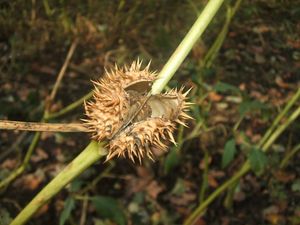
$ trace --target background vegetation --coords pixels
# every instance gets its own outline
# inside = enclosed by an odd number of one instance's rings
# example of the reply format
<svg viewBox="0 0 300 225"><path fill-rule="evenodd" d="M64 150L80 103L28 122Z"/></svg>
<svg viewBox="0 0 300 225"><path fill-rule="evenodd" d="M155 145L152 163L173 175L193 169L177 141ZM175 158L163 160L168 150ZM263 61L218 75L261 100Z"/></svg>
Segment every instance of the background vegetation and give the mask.
<svg viewBox="0 0 300 225"><path fill-rule="evenodd" d="M50 202L31 220L31 224L182 224L199 204L228 179L249 159L253 171L234 184L208 207L205 214L196 220L194 224L300 224L299 120L293 123L271 147L267 155L257 147L276 116L299 89L300 33L300 1L243 1L238 8L239 1L226 1L201 40L197 44L168 86L173 87L184 85L192 88L191 101L195 103L191 113L195 120L190 122L189 128L180 127L177 133L178 146L170 148L169 153L153 163L147 161L140 165L134 165L129 160L117 159L110 163L99 162L83 174ZM200 13L205 1L191 0L187 1L171 0L151 1L62 1L16 1L0 2L0 119L35 121L45 120L45 108L52 115L90 92L92 85L90 80L100 78L105 68L132 62L139 57L146 62L152 59L151 70L160 70ZM0 131L0 178L2 182L19 168L23 168L21 172L2 187L0 202L0 224L6 224L90 141L87 134L35 133ZM75 41L77 44L54 101L47 107L47 100L70 48ZM51 122L72 122L83 118L83 107L81 106L59 117L47 118ZM289 117L285 115L281 122L286 121ZM299 101L294 104L299 107Z"/></svg>

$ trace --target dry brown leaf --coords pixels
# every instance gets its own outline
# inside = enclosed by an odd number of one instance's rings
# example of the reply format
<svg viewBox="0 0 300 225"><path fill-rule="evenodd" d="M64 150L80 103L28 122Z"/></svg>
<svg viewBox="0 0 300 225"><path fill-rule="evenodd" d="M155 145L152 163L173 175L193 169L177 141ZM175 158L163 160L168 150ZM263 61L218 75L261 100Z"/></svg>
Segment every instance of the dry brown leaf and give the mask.
<svg viewBox="0 0 300 225"><path fill-rule="evenodd" d="M36 218L48 212L49 206L49 204L44 204L34 215L35 219Z"/></svg>
<svg viewBox="0 0 300 225"><path fill-rule="evenodd" d="M285 217L279 214L268 214L265 218L267 221L273 225L277 225L284 224L285 218Z"/></svg>
<svg viewBox="0 0 300 225"><path fill-rule="evenodd" d="M153 199L156 199L159 193L161 193L165 188L156 181L154 180L152 181L151 181L149 185L147 185L146 191L149 196Z"/></svg>
<svg viewBox="0 0 300 225"><path fill-rule="evenodd" d="M276 76L275 81L275 82L279 87L287 89L290 88L290 84L287 83L283 81L283 80L280 76Z"/></svg>
<svg viewBox="0 0 300 225"><path fill-rule="evenodd" d="M287 183L295 179L296 175L294 173L290 172L280 171L281 170L277 171L274 173L274 177L279 181L285 183Z"/></svg>
<svg viewBox="0 0 300 225"><path fill-rule="evenodd" d="M7 159L2 163L1 163L0 167L4 169L4 168L6 169L10 169L10 170L16 167L18 162L16 159Z"/></svg>
<svg viewBox="0 0 300 225"><path fill-rule="evenodd" d="M223 98L223 96L219 94L216 94L218 93L211 91L213 92L209 92L208 96L210 100L214 102L218 102L222 100Z"/></svg>
<svg viewBox="0 0 300 225"><path fill-rule="evenodd" d="M187 206L192 202L195 200L196 200L196 194L194 193L187 193L187 192L180 195L176 195L176 196L174 195L169 198L169 201L173 204L177 206Z"/></svg>
<svg viewBox="0 0 300 225"><path fill-rule="evenodd" d="M37 150L36 150L34 155L32 155L31 160L31 161L36 163L37 162L38 162L42 160L48 159L49 157L46 151L41 148L37 148Z"/></svg>
<svg viewBox="0 0 300 225"><path fill-rule="evenodd" d="M17 185L20 186L26 190L30 190L32 191L37 189L41 183L42 181L42 177L38 176L34 174L29 174L27 175L23 175L25 176L21 177Z"/></svg>

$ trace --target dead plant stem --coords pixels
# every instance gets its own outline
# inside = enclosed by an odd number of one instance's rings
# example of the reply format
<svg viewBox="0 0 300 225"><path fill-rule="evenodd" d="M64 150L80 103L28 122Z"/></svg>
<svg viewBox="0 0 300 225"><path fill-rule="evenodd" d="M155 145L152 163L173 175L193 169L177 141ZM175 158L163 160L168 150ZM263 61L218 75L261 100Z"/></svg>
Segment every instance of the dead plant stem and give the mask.
<svg viewBox="0 0 300 225"><path fill-rule="evenodd" d="M68 52L64 63L59 73L53 88L51 92L49 100L49 103L50 105L53 101L57 93L59 86L69 64L75 50L77 46L79 40L75 39L72 44Z"/></svg>
<svg viewBox="0 0 300 225"><path fill-rule="evenodd" d="M4 120L0 120L0 129L13 130L35 131L48 132L89 132L89 131L83 124L79 123L52 123L32 122L11 121Z"/></svg>

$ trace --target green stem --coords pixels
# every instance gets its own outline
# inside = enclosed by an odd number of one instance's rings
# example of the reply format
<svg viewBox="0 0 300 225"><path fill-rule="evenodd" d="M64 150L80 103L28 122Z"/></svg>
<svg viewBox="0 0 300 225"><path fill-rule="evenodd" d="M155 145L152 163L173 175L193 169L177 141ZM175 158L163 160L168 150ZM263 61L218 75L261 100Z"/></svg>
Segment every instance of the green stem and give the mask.
<svg viewBox="0 0 300 225"><path fill-rule="evenodd" d="M203 212L211 202L213 202L215 198L219 196L220 194L237 181L250 170L250 164L248 160L243 164L243 165L239 171L232 177L218 188L201 204L200 204L186 220L183 225L192 225L198 217L200 217ZM266 152L270 149L269 148L275 141L279 136L300 114L300 105L286 121L277 128L269 137L266 142L262 147L262 151Z"/></svg>
<svg viewBox="0 0 300 225"><path fill-rule="evenodd" d="M205 149L204 154L204 168L202 178L202 182L199 195L199 203L201 204L205 198L206 193L208 185L208 178L209 162L209 154L207 149Z"/></svg>
<svg viewBox="0 0 300 225"><path fill-rule="evenodd" d="M16 169L7 177L3 180L0 183L0 189L4 188L5 187L11 183L14 179L24 172L24 171L27 167L29 163L30 158L39 140L41 132L36 132L30 145L28 149L24 159L21 165Z"/></svg>
<svg viewBox="0 0 300 225"><path fill-rule="evenodd" d="M248 161L247 161L241 169L230 179L223 184L211 194L209 196L203 203L199 205L193 213L188 217L184 223L184 225L190 225L194 224L195 220L199 217L210 203L218 196L236 181L242 176L250 169L250 165Z"/></svg>
<svg viewBox="0 0 300 225"><path fill-rule="evenodd" d="M293 105L300 97L300 88L299 88L296 93L289 101L285 107L278 115L273 122L271 126L267 131L264 136L261 140L259 144L259 146L262 146L266 141L272 133L273 131L282 119Z"/></svg>
<svg viewBox="0 0 300 225"><path fill-rule="evenodd" d="M292 150L288 152L281 162L279 167L280 169L284 169L288 163L288 162L300 149L300 144L299 144L295 146Z"/></svg>
<svg viewBox="0 0 300 225"><path fill-rule="evenodd" d="M189 31L175 51L172 55L159 74L157 79L154 83L152 87L152 94L156 94L160 93L167 84L177 70L192 48L193 46L205 30L208 25L217 12L224 0L210 0L198 18Z"/></svg>
<svg viewBox="0 0 300 225"><path fill-rule="evenodd" d="M84 101L92 97L93 93L93 91L90 92L81 98L76 101L65 107L61 110L55 113L52 113L48 114L46 118L44 119L49 120L54 119L63 115L69 112L82 105Z"/></svg>
<svg viewBox="0 0 300 225"><path fill-rule="evenodd" d="M33 214L42 206L46 203L55 195L65 186L86 169L100 159L105 153L103 148L96 142L92 141L71 163L46 186L42 189L39 193L19 214L11 223L11 225L19 225L23 224L30 219Z"/></svg>

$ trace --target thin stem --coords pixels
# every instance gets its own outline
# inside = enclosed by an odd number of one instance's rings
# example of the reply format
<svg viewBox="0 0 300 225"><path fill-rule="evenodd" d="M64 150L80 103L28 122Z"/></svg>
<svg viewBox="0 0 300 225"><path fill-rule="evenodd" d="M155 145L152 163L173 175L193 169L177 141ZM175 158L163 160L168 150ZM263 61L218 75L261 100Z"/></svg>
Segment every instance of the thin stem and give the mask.
<svg viewBox="0 0 300 225"><path fill-rule="evenodd" d="M281 169L285 168L288 163L288 162L300 149L300 144L299 144L295 146L292 150L288 152L281 162L279 168Z"/></svg>
<svg viewBox="0 0 300 225"><path fill-rule="evenodd" d="M56 95L58 88L64 75L72 57L75 50L77 46L79 40L75 39L72 44L67 54L67 56L63 65L59 73L53 88L51 93L50 96L49 102L51 103L54 99Z"/></svg>
<svg viewBox="0 0 300 225"><path fill-rule="evenodd" d="M30 158L34 149L38 142L40 137L40 132L36 132L30 145L28 149L24 159L21 165L11 173L10 173L8 177L7 177L3 180L0 183L0 190L8 185L21 174L23 173L29 163Z"/></svg>
<svg viewBox="0 0 300 225"><path fill-rule="evenodd" d="M262 148L263 151L266 152L267 152L269 148L275 141L282 132L300 115L300 105L289 117L285 122L278 127L266 141Z"/></svg>
<svg viewBox="0 0 300 225"><path fill-rule="evenodd" d="M204 168L202 178L202 182L199 195L199 203L201 204L205 198L206 193L208 185L208 178L209 162L209 154L206 148L205 147L204 154Z"/></svg>
<svg viewBox="0 0 300 225"><path fill-rule="evenodd" d="M278 115L273 122L271 126L267 131L262 139L260 140L259 145L260 146L262 146L266 141L272 133L276 127L282 119L287 113L289 110L300 97L300 87L297 91L289 101L285 107Z"/></svg>
<svg viewBox="0 0 300 225"><path fill-rule="evenodd" d="M71 163L46 186L38 193L34 198L20 213L11 223L11 225L19 225L23 224L30 219L33 214L42 206L47 202L55 195L64 187L76 177L80 174L86 169L100 159L105 153L104 149L96 142L92 141Z"/></svg>
<svg viewBox="0 0 300 225"><path fill-rule="evenodd" d="M152 94L156 94L160 93L167 84L184 60L196 42L201 36L210 22L217 12L224 0L210 0L207 4L202 12L196 21L182 41L170 58L161 71L158 76L158 79L154 83L152 87Z"/></svg>
<svg viewBox="0 0 300 225"><path fill-rule="evenodd" d="M85 124L77 123L48 123L34 122L30 122L12 121L0 120L0 129L13 130L35 131L48 132L89 132L89 131L86 126L83 125Z"/></svg>
<svg viewBox="0 0 300 225"><path fill-rule="evenodd" d="M45 119L49 120L54 119L61 116L66 114L78 107L82 105L84 101L85 101L92 97L94 91L92 91L90 92L81 98L76 101L65 107L61 110L57 112L53 113L49 113L46 117Z"/></svg>
<svg viewBox="0 0 300 225"><path fill-rule="evenodd" d="M194 224L195 220L200 216L210 203L214 201L214 199L220 195L220 194L237 181L250 170L250 164L248 160L243 164L243 165L239 171L232 177L218 188L201 204L197 207L195 211L188 217L184 223L184 225L190 225ZM275 130L267 140L267 142L263 145L262 149L265 153L266 152L270 149L269 148L275 141L279 136L300 114L300 105L286 121Z"/></svg>
<svg viewBox="0 0 300 225"><path fill-rule="evenodd" d="M218 196L236 181L242 176L250 169L250 165L248 161L247 161L241 169L230 179L223 184L218 188L211 194L209 196L203 203L199 205L193 213L188 217L184 223L184 225L190 225L194 224L195 220L199 217L210 203Z"/></svg>

